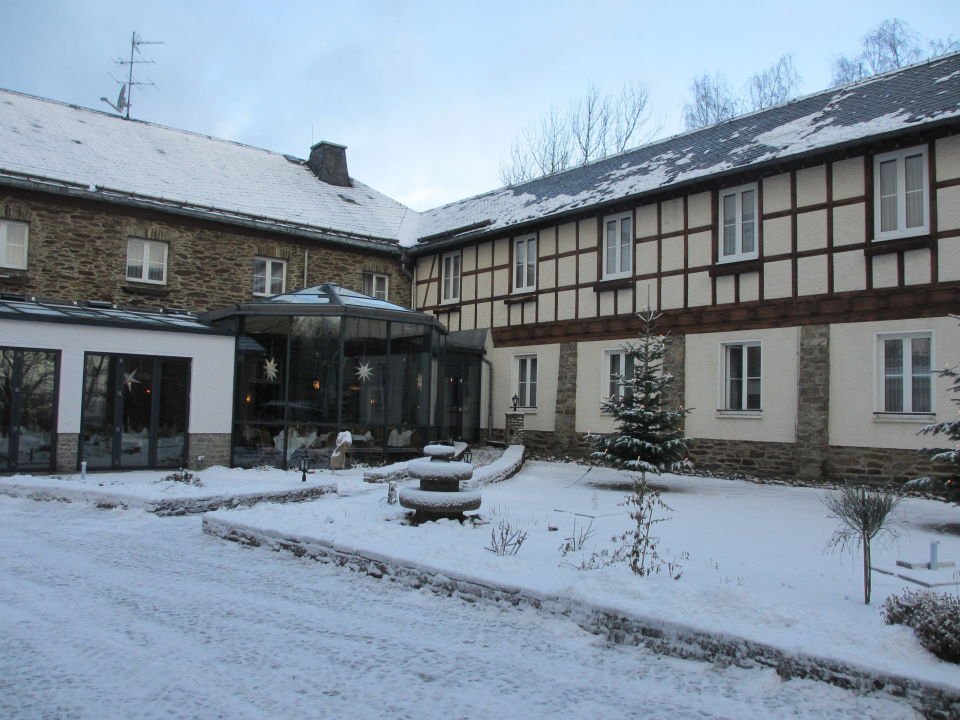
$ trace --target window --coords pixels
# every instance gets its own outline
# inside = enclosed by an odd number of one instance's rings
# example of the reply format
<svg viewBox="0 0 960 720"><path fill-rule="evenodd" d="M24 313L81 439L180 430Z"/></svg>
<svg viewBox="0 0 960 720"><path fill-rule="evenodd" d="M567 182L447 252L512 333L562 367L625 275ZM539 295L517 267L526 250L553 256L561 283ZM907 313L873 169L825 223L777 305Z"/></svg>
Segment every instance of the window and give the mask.
<svg viewBox="0 0 960 720"><path fill-rule="evenodd" d="M132 238L128 242L126 279L152 283L162 284L166 283L168 247L166 243Z"/></svg>
<svg viewBox="0 0 960 720"><path fill-rule="evenodd" d="M537 240L536 235L516 239L514 243L514 292L532 291L536 289L537 247Z"/></svg>
<svg viewBox="0 0 960 720"><path fill-rule="evenodd" d="M888 334L878 335L877 359L878 365L877 377L878 381L878 411L888 413L932 413L932 335L929 331L892 335Z"/></svg>
<svg viewBox="0 0 960 720"><path fill-rule="evenodd" d="M536 355L516 356L517 372L516 394L518 398L518 407L537 407L537 383L538 359Z"/></svg>
<svg viewBox="0 0 960 720"><path fill-rule="evenodd" d="M446 303L451 303L458 302L460 298L461 260L461 254L459 250L454 252L445 254L442 259L441 270L441 302Z"/></svg>
<svg viewBox="0 0 960 720"><path fill-rule="evenodd" d="M257 257L254 262L253 294L266 296L280 294L285 291L286 260L263 258Z"/></svg>
<svg viewBox="0 0 960 720"><path fill-rule="evenodd" d="M722 409L730 411L760 411L762 407L762 347L759 341L722 345L723 380Z"/></svg>
<svg viewBox="0 0 960 720"><path fill-rule="evenodd" d="M27 263L28 231L29 227L26 223L0 220L0 266L9 268L26 269Z"/></svg>
<svg viewBox="0 0 960 720"><path fill-rule="evenodd" d="M612 402L616 401L629 394L630 390L624 385L624 380L633 377L633 357L622 350L609 350L604 352L605 366L605 373L603 379L603 398Z"/></svg>
<svg viewBox="0 0 960 720"><path fill-rule="evenodd" d="M602 278L609 279L628 277L632 271L633 236L632 229L632 217L630 213L606 217L604 223L603 269Z"/></svg>
<svg viewBox="0 0 960 720"><path fill-rule="evenodd" d="M731 262L757 258L757 200L757 188L756 183L720 191L719 196L720 215L719 235L720 239L719 262Z"/></svg>
<svg viewBox="0 0 960 720"><path fill-rule="evenodd" d="M362 274L362 290L363 294L385 301L388 299L388 276L384 274L366 272Z"/></svg>
<svg viewBox="0 0 960 720"><path fill-rule="evenodd" d="M874 162L874 218L876 239L889 239L924 234L929 232L927 151L924 146L877 155Z"/></svg>

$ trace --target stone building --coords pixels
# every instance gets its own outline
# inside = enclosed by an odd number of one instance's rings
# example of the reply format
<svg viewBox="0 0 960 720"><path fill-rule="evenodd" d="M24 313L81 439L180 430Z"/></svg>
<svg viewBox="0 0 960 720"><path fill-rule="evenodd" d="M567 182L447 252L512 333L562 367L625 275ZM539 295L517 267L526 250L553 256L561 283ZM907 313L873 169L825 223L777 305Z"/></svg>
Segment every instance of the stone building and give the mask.
<svg viewBox="0 0 960 720"><path fill-rule="evenodd" d="M953 54L657 142L578 168L417 213L348 177L343 147L320 142L305 160L9 92L0 95L0 302L29 304L31 297L193 311L214 310L331 283L436 317L444 327L426 429L467 439L502 433L515 396L527 446L565 455L584 451L584 434L613 429L599 402L619 392L618 377L627 369L622 345L638 334L637 312L649 306L661 312L660 328L669 334L667 370L679 378L676 400L692 410L686 421L694 460L701 468L803 478L904 479L931 470L917 451L930 441L915 436L919 426L955 416L945 383L933 370L960 361L960 332L953 317L960 305L960 54ZM0 311L0 351L10 356L9 378L23 377L26 351L56 351L56 340L26 333ZM234 420L193 434L218 458L237 446ZM8 405L1 429L15 448L26 431L21 397ZM388 337L381 357L366 346L356 358L367 369L394 362ZM52 371L62 407L80 402L69 381ZM85 429L70 421L77 438L59 442L82 447ZM205 390L194 375L191 408ZM262 351L239 337L241 352ZM68 466L83 455L62 453Z"/></svg>

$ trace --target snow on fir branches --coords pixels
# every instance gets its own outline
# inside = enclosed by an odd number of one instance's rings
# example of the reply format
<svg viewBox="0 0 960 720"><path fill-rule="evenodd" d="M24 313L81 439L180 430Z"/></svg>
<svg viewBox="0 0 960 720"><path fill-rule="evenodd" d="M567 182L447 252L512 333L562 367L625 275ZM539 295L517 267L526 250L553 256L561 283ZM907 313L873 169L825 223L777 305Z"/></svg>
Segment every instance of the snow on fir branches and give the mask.
<svg viewBox="0 0 960 720"><path fill-rule="evenodd" d="M616 430L609 434L590 434L587 439L596 447L591 457L606 465L639 473L644 483L647 473L658 474L671 470L690 468L687 456L687 439L683 433L683 420L689 410L682 407L672 409L667 407L665 393L674 381L674 377L663 371L666 336L657 332L655 325L661 314L649 308L637 314L642 323L640 336L636 342L623 346L624 356L623 372L617 378L619 391L601 403L603 411L616 419Z"/></svg>

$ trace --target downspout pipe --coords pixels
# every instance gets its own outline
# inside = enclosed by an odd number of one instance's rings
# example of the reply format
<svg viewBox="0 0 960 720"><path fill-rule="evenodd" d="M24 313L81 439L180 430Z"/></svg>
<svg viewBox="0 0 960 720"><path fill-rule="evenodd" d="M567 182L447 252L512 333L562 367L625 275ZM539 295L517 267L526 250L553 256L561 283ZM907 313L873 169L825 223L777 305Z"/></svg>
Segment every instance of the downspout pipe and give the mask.
<svg viewBox="0 0 960 720"><path fill-rule="evenodd" d="M492 436L493 397L493 378L494 374L492 362L486 357L481 357L482 362L488 366L489 371L488 394L488 415L487 440L489 441Z"/></svg>

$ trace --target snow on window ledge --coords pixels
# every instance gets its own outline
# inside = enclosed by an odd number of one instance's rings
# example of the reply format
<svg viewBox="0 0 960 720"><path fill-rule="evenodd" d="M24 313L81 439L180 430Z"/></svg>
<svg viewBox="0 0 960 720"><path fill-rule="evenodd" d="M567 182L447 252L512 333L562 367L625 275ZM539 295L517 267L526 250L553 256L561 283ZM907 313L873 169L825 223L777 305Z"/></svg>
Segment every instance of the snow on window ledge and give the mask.
<svg viewBox="0 0 960 720"><path fill-rule="evenodd" d="M730 410L718 409L716 412L716 417L721 418L749 419L754 420L759 420L763 418L763 410Z"/></svg>
<svg viewBox="0 0 960 720"><path fill-rule="evenodd" d="M889 423L928 424L935 421L936 417L935 413L903 413L881 412L874 412L874 422Z"/></svg>

